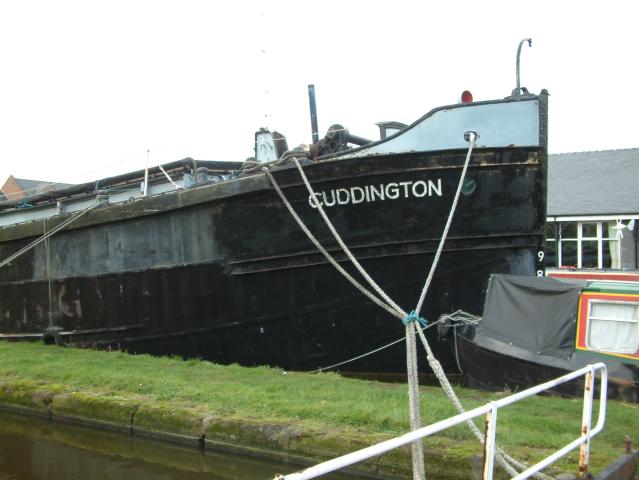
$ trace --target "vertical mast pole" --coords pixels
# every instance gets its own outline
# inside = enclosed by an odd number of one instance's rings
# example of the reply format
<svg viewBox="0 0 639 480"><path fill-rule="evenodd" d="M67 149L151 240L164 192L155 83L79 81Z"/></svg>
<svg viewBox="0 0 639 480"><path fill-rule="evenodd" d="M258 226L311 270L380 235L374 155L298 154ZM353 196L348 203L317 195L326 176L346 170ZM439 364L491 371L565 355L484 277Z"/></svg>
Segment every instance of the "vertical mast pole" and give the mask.
<svg viewBox="0 0 639 480"><path fill-rule="evenodd" d="M148 179L149 159L149 149L147 149L146 156L146 163L144 177L143 196L146 197L148 192Z"/></svg>
<svg viewBox="0 0 639 480"><path fill-rule="evenodd" d="M309 84L308 87L309 102L310 110L311 121L312 137L312 143L316 145L319 141L317 114L315 94L315 88L313 84Z"/></svg>

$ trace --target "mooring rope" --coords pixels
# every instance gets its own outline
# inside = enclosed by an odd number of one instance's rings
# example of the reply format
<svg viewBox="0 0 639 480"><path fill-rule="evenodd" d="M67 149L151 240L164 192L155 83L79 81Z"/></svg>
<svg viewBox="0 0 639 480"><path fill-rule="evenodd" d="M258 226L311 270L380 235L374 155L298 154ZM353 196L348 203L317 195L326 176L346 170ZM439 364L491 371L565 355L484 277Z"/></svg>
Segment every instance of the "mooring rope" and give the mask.
<svg viewBox="0 0 639 480"><path fill-rule="evenodd" d="M418 430L421 426L421 418L419 401L419 384L415 332L413 326L415 322L407 322L405 326L406 336L407 377L408 381L409 405L410 426L413 431ZM425 480L425 471L422 439L411 443L411 448L413 468L413 476L414 480Z"/></svg>
<svg viewBox="0 0 639 480"><path fill-rule="evenodd" d="M404 318L408 314L392 300L370 276L355 257L342 239L329 218L326 214L320 202L316 200L315 194L297 158L292 158L309 193L309 198L311 198L318 211L324 220L326 225L342 250L363 277L381 298L396 311L401 313Z"/></svg>
<svg viewBox="0 0 639 480"><path fill-rule="evenodd" d="M475 132L468 132L470 143L467 155L453 201L440 241L427 278L419 298L415 311L419 314L423 305L423 303L429 288L441 255L454 215L466 175L468 167L470 162L470 158L478 136Z"/></svg>
<svg viewBox="0 0 639 480"><path fill-rule="evenodd" d="M407 366L409 390L409 395L411 422L411 429L416 430L421 427L421 417L419 409L418 370L415 334L415 330L419 331L420 339L424 342L425 336L414 320L406 323L407 353ZM475 132L470 132L468 138L470 143L456 192L438 248L434 258L426 281L414 311L416 317L419 318L424 299L429 288L443 248L456 208L465 177L477 136ZM418 469L418 473L412 473L415 479L418 474L423 476L423 447L415 442L413 446L413 467ZM432 354L426 341L428 355L427 359L431 368L437 377L441 381L437 367L439 363ZM447 378L444 373L445 380L450 385ZM431 357L436 363L431 363ZM415 452L418 447L420 452ZM441 366L439 366L442 374Z"/></svg>
<svg viewBox="0 0 639 480"><path fill-rule="evenodd" d="M408 383L410 422L412 431L421 428L421 415L419 411L419 387L415 330L412 324L418 319L427 292L429 288L454 216L461 191L477 136L476 132L468 132L467 138L470 143L460 178L447 220L434 258L426 281L414 311L407 315L405 311L398 306L368 274L348 248L324 211L320 202L316 200L315 194L301 166L295 157L293 160L296 166L311 198L334 238L352 263L377 294L385 300L393 309L402 314L406 333L407 377ZM413 476L415 480L423 480L425 476L423 471L424 467L422 444L421 440L412 443L413 465ZM440 365L431 366L437 377L437 369L441 369ZM431 353L426 359L433 358L429 345L426 351Z"/></svg>
<svg viewBox="0 0 639 480"><path fill-rule="evenodd" d="M320 367L314 370L307 372L310 373L318 373L333 369L334 368L345 365L377 353L397 344L405 341L405 335L389 343L346 360L324 367ZM421 327L423 331L427 330L449 319L456 319L455 315L461 310L449 315L443 315L436 321ZM463 322L461 318L459 322Z"/></svg>
<svg viewBox="0 0 639 480"><path fill-rule="evenodd" d="M339 264L319 242L306 226L283 193L270 171L266 168L263 169L280 198L296 222L322 255L354 286L369 299L392 315L400 319L404 317L368 290L356 280L344 269Z"/></svg>
<svg viewBox="0 0 639 480"><path fill-rule="evenodd" d="M409 403L411 426L413 430L420 429L419 398L415 330L417 331L426 350L429 363L446 394L460 412L465 411L448 380L440 364L434 356L422 329L413 324L418 323L409 315L390 298L368 274L355 258L345 244L317 201L313 190L297 158L293 158L311 198L340 247L373 289L384 301L377 297L358 282L339 265L310 232L288 201L268 168L263 169L283 202L293 217L312 242L324 256L346 279L371 300L391 314L405 321L406 327L407 359L407 369L409 389ZM431 282L445 242L459 198L473 149L478 137L475 132L467 132L470 145L450 212L434 259L416 308L414 318L419 319L419 313ZM422 441L412 443L413 453L413 476L415 480L425 480ZM512 476L517 475L517 471L509 464L513 463L520 468L526 467L505 454L499 447L496 453L497 462ZM470 430L479 432L479 439L483 443L484 437L473 422L469 421L472 426Z"/></svg>
<svg viewBox="0 0 639 480"><path fill-rule="evenodd" d="M298 147L294 149L285 151L279 159L266 162L260 162L253 157L246 159L240 168L238 174L250 174L258 172L262 170L266 167L277 166L281 166L289 164L293 158L297 158L308 159L308 152Z"/></svg>
<svg viewBox="0 0 639 480"><path fill-rule="evenodd" d="M376 292L381 292L390 302L386 303L372 293L346 272L319 242L306 226L283 193L269 169L264 166L263 170L271 182L278 195L292 216L309 239L329 262L353 285L369 299L392 315L403 320L408 316L405 311L395 304L367 274L363 275L373 283L373 287ZM410 416L412 429L418 429L420 425L418 394L418 384L415 339L413 331L413 349L407 348L409 395ZM425 480L422 441L418 440L412 444L414 464L413 466L414 480ZM329 228L344 251L354 264L359 265L358 270L364 270L346 246L328 218L324 219L330 224ZM312 198L315 197L311 186L298 161L294 158L295 163ZM410 341L411 330L408 323L406 327L407 345Z"/></svg>
<svg viewBox="0 0 639 480"><path fill-rule="evenodd" d="M447 221L444 228L433 262L426 281L421 293L415 312L419 314L431 283L443 249L457 205L467 171L471 154L478 135L474 132L468 132L470 145ZM413 322L413 326L409 326L413 334L417 331L426 352L429 365L438 379L446 395L460 414L466 412L448 379L440 363L434 355L424 334ZM500 448L496 446L496 460L506 471L512 477L519 473L515 468L526 469L524 465L508 455ZM483 444L486 440L473 421L469 419L467 424L477 439Z"/></svg>

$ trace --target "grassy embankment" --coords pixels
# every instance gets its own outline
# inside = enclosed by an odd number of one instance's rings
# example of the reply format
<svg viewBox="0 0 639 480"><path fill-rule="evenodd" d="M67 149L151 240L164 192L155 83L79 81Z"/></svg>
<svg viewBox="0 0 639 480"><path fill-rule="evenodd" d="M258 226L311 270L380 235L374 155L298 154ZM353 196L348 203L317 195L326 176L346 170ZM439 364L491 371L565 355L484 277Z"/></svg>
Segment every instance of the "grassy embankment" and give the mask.
<svg viewBox="0 0 639 480"><path fill-rule="evenodd" d="M343 378L336 374L304 374L263 367L251 368L217 365L209 362L60 348L38 344L0 343L0 401L47 412L55 416L78 416L144 431L160 431L260 449L261 453L283 451L299 457L322 459L345 453L408 431L407 386ZM536 461L578 436L581 419L581 399L535 397L499 411L498 443L512 455L526 461ZM481 448L465 426L459 426L424 441L428 468L433 478L464 478L470 475L470 458L481 457ZM591 471L598 471L621 454L624 435L635 433L639 424L639 405L610 401L605 431L593 440L591 451ZM424 387L421 403L423 423L428 424L456 414L453 408L438 387ZM402 473L401 465L406 465L407 453L406 448L369 463L368 469L385 465L386 472ZM482 392L458 388L458 394L468 409L507 394ZM557 465L554 471L576 471L578 457L576 453Z"/></svg>

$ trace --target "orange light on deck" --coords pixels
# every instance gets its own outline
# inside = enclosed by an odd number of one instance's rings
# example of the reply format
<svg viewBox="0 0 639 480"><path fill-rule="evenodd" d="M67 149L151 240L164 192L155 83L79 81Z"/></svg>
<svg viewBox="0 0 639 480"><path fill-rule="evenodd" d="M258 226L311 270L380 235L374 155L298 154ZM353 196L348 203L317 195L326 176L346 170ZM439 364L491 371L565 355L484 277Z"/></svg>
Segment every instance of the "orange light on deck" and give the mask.
<svg viewBox="0 0 639 480"><path fill-rule="evenodd" d="M462 92L461 97L461 102L464 103L469 103L473 102L473 96L471 92L467 90L466 90Z"/></svg>

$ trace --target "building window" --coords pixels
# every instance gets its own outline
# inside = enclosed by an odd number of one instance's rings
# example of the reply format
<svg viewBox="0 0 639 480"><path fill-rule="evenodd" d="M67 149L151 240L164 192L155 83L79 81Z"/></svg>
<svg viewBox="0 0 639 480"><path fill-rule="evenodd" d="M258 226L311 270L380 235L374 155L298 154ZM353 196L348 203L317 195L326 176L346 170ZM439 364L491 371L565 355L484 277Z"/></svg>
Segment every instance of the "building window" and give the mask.
<svg viewBox="0 0 639 480"><path fill-rule="evenodd" d="M557 234L556 229L558 225L556 222L546 222L546 233L545 256L545 264L550 267L555 267L558 265L557 260Z"/></svg>
<svg viewBox="0 0 639 480"><path fill-rule="evenodd" d="M620 243L618 237L618 227L616 222L548 222L546 243L547 247L546 262L547 266L603 269L608 268L617 269L621 268L620 255Z"/></svg>
<svg viewBox="0 0 639 480"><path fill-rule="evenodd" d="M587 347L596 350L616 353L635 354L639 349L639 307L638 303L589 300L588 305L588 320Z"/></svg>
<svg viewBox="0 0 639 480"><path fill-rule="evenodd" d="M558 256L559 266L563 266L578 267L578 254L577 223L560 223L558 230L559 234L558 247Z"/></svg>

